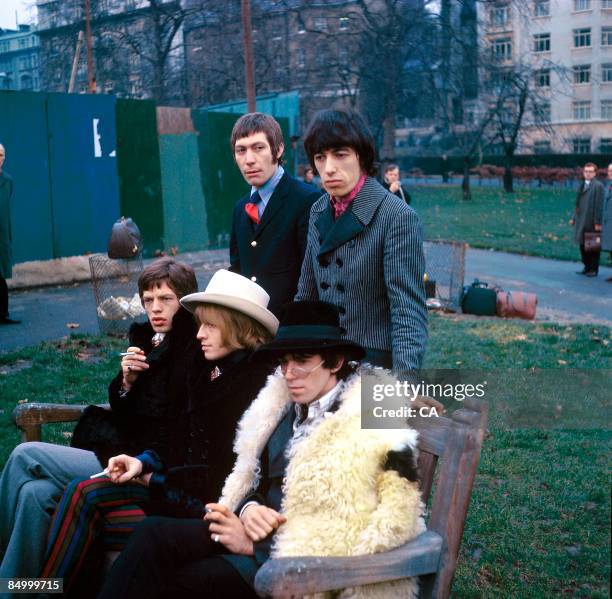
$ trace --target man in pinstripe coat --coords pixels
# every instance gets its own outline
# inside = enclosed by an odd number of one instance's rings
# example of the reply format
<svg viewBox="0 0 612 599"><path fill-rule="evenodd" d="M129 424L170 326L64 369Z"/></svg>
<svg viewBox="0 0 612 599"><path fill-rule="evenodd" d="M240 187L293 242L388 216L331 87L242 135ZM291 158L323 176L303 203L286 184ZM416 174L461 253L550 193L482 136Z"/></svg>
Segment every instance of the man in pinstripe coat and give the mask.
<svg viewBox="0 0 612 599"><path fill-rule="evenodd" d="M420 367L425 353L427 338L427 317L423 276L425 267L420 222L416 213L403 201L383 188L373 177L375 152L373 139L361 116L355 112L344 110L324 110L315 115L305 136L305 149L311 163L317 170L327 193L314 203L311 210L306 251L295 301L320 299L332 303L338 307L343 335L367 349L365 361L402 372Z"/></svg>

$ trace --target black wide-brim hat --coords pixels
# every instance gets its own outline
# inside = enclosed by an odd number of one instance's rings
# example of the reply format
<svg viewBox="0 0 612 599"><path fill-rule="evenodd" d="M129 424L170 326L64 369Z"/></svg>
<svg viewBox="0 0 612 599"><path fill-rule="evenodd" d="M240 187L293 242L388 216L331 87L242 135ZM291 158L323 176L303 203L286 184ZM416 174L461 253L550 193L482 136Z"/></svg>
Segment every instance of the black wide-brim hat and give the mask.
<svg viewBox="0 0 612 599"><path fill-rule="evenodd" d="M256 353L288 353L299 351L317 352L322 349L332 349L339 350L350 360L360 360L367 354L362 346L352 341L342 338L339 322L339 313L337 307L330 303L318 301L302 301L288 304L284 306L278 330L272 341L259 347Z"/></svg>

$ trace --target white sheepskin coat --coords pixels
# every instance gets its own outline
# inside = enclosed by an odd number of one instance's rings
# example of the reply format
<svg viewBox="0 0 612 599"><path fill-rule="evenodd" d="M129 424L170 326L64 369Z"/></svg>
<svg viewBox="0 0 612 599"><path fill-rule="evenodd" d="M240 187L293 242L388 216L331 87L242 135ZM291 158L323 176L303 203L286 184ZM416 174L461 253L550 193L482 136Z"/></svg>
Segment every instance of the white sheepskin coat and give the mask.
<svg viewBox="0 0 612 599"><path fill-rule="evenodd" d="M327 414L323 422L305 439L292 448L284 482L282 510L288 521L277 530L271 557L308 556L347 556L377 553L396 547L424 532L423 509L418 484L401 477L396 471L383 469L389 451L410 448L416 456L417 434L416 430L361 430L361 378L357 373L347 381L340 398L340 407L336 412ZM226 480L220 501L234 511L243 499L258 487L260 472L260 457L268 440L278 424L293 404L282 376L276 374L269 377L268 382L243 416L239 424L234 449L238 456L233 471ZM317 598L329 597L383 599L414 598L418 597L418 582L413 579L402 579L397 581L347 589L339 593L317 594ZM388 382L389 373L377 368L376 375Z"/></svg>

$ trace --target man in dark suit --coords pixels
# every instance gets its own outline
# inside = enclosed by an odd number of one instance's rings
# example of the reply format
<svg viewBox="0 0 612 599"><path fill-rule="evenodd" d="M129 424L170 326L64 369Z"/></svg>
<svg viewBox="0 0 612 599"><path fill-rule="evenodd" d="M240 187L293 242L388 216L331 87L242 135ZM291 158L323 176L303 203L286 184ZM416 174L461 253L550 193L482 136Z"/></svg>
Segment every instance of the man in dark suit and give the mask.
<svg viewBox="0 0 612 599"><path fill-rule="evenodd" d="M284 144L280 125L273 117L260 113L251 113L242 116L235 124L231 137L231 144L236 163L247 183L251 185L251 192L239 200L234 209L230 245L230 270L249 278L262 286L270 296L269 310L278 315L282 305L292 300L296 292L305 250L310 207L321 194L315 188L288 175L281 166Z"/></svg>
<svg viewBox="0 0 612 599"><path fill-rule="evenodd" d="M578 191L574 213L570 223L574 228L574 242L579 245L584 266L583 270L576 273L596 278L599 269L600 249L587 251L585 247L585 233L601 232L602 217L603 209L604 188L601 182L596 179L597 167L594 163L586 163L583 170L584 179Z"/></svg>

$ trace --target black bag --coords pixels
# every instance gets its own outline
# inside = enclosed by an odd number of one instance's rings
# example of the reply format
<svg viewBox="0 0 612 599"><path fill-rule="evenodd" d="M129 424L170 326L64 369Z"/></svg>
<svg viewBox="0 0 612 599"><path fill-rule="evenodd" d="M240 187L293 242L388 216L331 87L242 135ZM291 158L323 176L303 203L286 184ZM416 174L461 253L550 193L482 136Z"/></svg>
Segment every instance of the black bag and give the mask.
<svg viewBox="0 0 612 599"><path fill-rule="evenodd" d="M85 409L74 430L71 441L71 446L86 450L93 451L103 467L107 466L109 458L125 452L125 445L122 441L122 435L116 421L116 415L111 411L91 404Z"/></svg>
<svg viewBox="0 0 612 599"><path fill-rule="evenodd" d="M461 301L461 306L463 313L478 315L496 315L497 295L497 289L488 289L488 284L475 279L473 283L469 286L464 286Z"/></svg>
<svg viewBox="0 0 612 599"><path fill-rule="evenodd" d="M122 217L113 225L108 245L108 256L112 259L126 259L135 257L142 251L142 241L141 234L138 227L131 218Z"/></svg>

